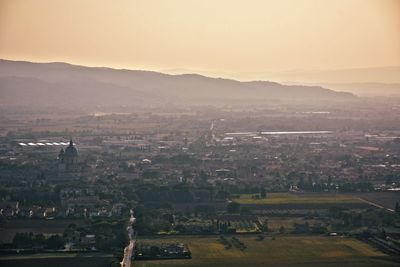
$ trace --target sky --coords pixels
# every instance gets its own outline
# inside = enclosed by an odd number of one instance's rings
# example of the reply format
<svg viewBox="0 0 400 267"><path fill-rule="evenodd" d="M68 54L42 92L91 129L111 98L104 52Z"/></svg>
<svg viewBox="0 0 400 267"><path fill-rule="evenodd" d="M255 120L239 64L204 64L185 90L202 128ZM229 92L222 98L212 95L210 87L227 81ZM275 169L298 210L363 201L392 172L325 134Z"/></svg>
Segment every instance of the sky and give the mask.
<svg viewBox="0 0 400 267"><path fill-rule="evenodd" d="M80 65L164 71L195 70L211 73L229 73L241 80L246 73L259 73L271 71L302 70L319 70L400 66L400 0L191 0L63 0L0 0L0 58L41 62L67 62Z"/></svg>

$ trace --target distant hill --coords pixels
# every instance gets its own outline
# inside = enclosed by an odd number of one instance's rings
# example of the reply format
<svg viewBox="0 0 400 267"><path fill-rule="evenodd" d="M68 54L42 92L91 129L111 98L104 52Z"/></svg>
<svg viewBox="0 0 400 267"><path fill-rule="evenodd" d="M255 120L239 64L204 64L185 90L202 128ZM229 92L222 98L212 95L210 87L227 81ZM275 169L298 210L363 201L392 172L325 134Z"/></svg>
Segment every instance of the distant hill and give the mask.
<svg viewBox="0 0 400 267"><path fill-rule="evenodd" d="M323 84L323 85L333 89L333 90L337 90L349 92L353 93L360 96L400 96L400 83L386 83L372 82L370 83L341 83Z"/></svg>
<svg viewBox="0 0 400 267"><path fill-rule="evenodd" d="M316 83L307 83L291 82L287 82L288 85L295 85L300 84L310 86L315 86L316 84L338 91L347 92L363 97L373 97L377 96L388 97L393 96L400 97L400 83L390 83L372 82L336 83L326 83L322 82Z"/></svg>
<svg viewBox="0 0 400 267"><path fill-rule="evenodd" d="M0 103L4 105L57 106L74 108L85 106L148 105L155 105L164 103L187 104L247 104L278 100L286 102L301 101L342 101L351 100L356 97L350 93L338 92L317 86L284 85L268 81L260 81L242 82L230 79L212 78L194 74L170 75L156 72L133 70L122 70L109 68L80 66L63 63L35 63L19 61L0 60Z"/></svg>
<svg viewBox="0 0 400 267"><path fill-rule="evenodd" d="M349 69L327 70L302 70L286 71L274 73L270 73L271 77L280 81L290 81L302 83L335 84L366 83L376 83L391 84L400 83L400 66L392 66L390 67L382 67L360 68Z"/></svg>
<svg viewBox="0 0 400 267"><path fill-rule="evenodd" d="M332 84L344 84L348 85L353 84L380 84L387 85L400 84L400 66L390 66L386 67L354 68L350 69L316 70L304 70L276 71L242 72L231 73L227 72L210 72L199 70L193 71L182 69L169 69L165 70L166 73L175 74L189 73L193 72L202 74L207 76L216 77L216 76L228 78L233 77L240 77L240 80L251 80L257 77L257 79L263 79L267 78L284 84L300 84L304 85L311 84L317 84L326 86Z"/></svg>

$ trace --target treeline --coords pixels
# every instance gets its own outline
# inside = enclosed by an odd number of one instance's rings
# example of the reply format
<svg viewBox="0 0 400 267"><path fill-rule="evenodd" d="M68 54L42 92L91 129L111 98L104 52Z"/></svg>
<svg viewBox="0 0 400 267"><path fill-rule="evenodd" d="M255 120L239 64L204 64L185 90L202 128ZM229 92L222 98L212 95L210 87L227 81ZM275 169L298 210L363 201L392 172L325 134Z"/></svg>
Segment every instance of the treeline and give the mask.
<svg viewBox="0 0 400 267"><path fill-rule="evenodd" d="M260 186L249 188L249 190L237 190L228 186L216 185L218 186L198 186L182 183L172 186L160 186L152 184L143 184L135 187L127 185L122 189L124 195L128 200L132 200L143 203L155 202L168 203L182 203L205 202L223 201L231 197L238 196L232 194L251 193L255 194L255 197L262 198L267 198L267 192L265 188Z"/></svg>
<svg viewBox="0 0 400 267"><path fill-rule="evenodd" d="M369 209L362 211L356 211L349 209L341 207L331 207L328 213L330 217L341 220L341 224L346 227L352 227L356 228L361 227L374 227L393 226L396 222L400 222L400 215L398 214L381 209Z"/></svg>
<svg viewBox="0 0 400 267"><path fill-rule="evenodd" d="M106 251L110 251L110 249L121 249L126 246L129 242L126 230L125 222L121 221L110 221L102 220L100 221L96 221L92 223L91 228L92 233L96 235L96 243L95 245L98 250Z"/></svg>
<svg viewBox="0 0 400 267"><path fill-rule="evenodd" d="M11 246L12 248L23 249L41 248L46 249L51 249L56 250L65 248L64 247L65 242L64 240L61 236L57 235L52 235L48 237L46 237L42 234L24 233L17 233L14 237Z"/></svg>
<svg viewBox="0 0 400 267"><path fill-rule="evenodd" d="M323 192L327 191L332 192L370 192L374 191L374 188L372 183L368 182L359 182L332 184L334 183L321 183L309 181L308 182L304 182L304 180L300 180L300 181L297 186L301 190L315 192Z"/></svg>
<svg viewBox="0 0 400 267"><path fill-rule="evenodd" d="M229 196L229 192L222 187L214 187L210 186L206 187L195 187L190 185L184 184L178 184L174 186L158 186L150 184L145 185L141 185L135 189L135 193L131 192L125 192L128 190L124 190L125 195L129 198L138 201L145 203L152 202L184 203L199 202L210 202L216 200L224 200Z"/></svg>

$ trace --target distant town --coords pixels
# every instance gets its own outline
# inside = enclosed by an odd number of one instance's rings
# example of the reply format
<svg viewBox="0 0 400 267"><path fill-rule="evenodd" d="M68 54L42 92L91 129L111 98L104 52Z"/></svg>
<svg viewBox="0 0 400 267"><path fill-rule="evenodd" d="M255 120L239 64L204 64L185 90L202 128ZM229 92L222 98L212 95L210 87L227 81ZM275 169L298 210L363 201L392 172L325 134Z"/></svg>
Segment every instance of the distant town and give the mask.
<svg viewBox="0 0 400 267"><path fill-rule="evenodd" d="M400 105L384 103L354 103L350 106L337 103L322 109L318 106L258 107L235 106L227 107L176 107L135 111L124 108L116 112L100 112L83 115L81 111L46 114L39 111L27 113L23 111L2 113L0 147L0 211L1 253L0 262L9 264L8 258L26 255L48 253L62 257L76 253L80 255L96 255L95 262L84 256L78 259L87 266L130 266L161 259L189 261L198 254L196 242L221 246L222 251L236 250L250 254L254 245L278 241L282 238L293 238L294 242L321 238L338 242L344 238L370 246L371 255L399 255L400 225L400 132L395 125L399 117Z"/></svg>
<svg viewBox="0 0 400 267"><path fill-rule="evenodd" d="M400 267L400 0L350 0L334 1L312 0L203 0L199 1L173 0L98 1L94 0L0 0L0 267Z"/></svg>

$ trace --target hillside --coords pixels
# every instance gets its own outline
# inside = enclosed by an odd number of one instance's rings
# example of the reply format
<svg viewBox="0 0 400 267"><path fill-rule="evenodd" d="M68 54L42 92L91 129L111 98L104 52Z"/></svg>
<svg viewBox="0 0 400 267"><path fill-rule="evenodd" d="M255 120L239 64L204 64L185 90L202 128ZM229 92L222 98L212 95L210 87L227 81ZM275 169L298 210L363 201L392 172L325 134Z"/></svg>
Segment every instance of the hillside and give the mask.
<svg viewBox="0 0 400 267"><path fill-rule="evenodd" d="M266 101L281 101L285 102L310 101L339 101L355 99L353 94L338 92L318 86L283 85L278 83L267 81L260 81L242 82L230 79L212 78L195 74L171 75L156 72L133 70L123 70L108 68L76 66L64 63L36 63L17 61L0 60L0 83L1 105L26 105L78 107L83 105L88 106L145 105L156 105L162 103L189 104L241 104L262 103Z"/></svg>

